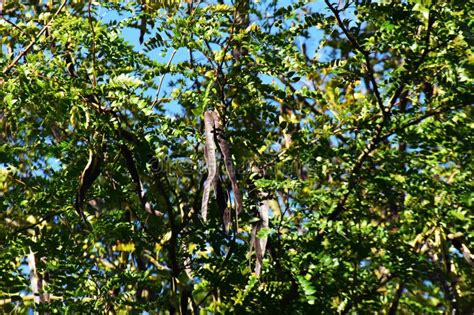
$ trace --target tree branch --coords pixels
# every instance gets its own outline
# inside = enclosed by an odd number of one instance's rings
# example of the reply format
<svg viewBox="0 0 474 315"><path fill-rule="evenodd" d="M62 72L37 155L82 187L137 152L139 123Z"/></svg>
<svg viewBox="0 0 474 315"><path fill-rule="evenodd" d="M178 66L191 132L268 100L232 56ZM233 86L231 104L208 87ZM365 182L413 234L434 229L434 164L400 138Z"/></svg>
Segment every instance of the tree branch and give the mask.
<svg viewBox="0 0 474 315"><path fill-rule="evenodd" d="M158 104L160 103L159 95L163 84L166 73L165 73L161 75L160 81L157 90L156 96L154 101L152 103L151 107L153 108ZM168 69L177 51L177 49L174 49L171 55L169 60L166 65L166 69L167 67Z"/></svg>
<svg viewBox="0 0 474 315"><path fill-rule="evenodd" d="M92 54L92 73L93 79L92 81L93 89L95 89L97 85L96 70L96 65L95 46L96 42L95 37L95 32L92 18L91 9L92 1L88 0L88 21L90 25L92 38L91 52Z"/></svg>
<svg viewBox="0 0 474 315"><path fill-rule="evenodd" d="M18 62L32 47L48 28L52 22L64 7L66 5L67 1L63 1L63 2L55 13L45 26L40 30L33 40L29 43L27 47L21 51L9 65L3 69L3 74L7 74Z"/></svg>
<svg viewBox="0 0 474 315"><path fill-rule="evenodd" d="M392 97L388 106L384 107L378 90L369 58L369 53L361 47L357 41L342 23L337 10L332 7L328 0L324 0L334 14L340 27L356 49L360 51L365 57L368 70L368 74L371 79L375 94L380 108L382 112L382 119L380 123L375 126L372 138L358 157L355 164L350 172L347 189L338 203L336 209L329 217L329 219L333 220L340 215L343 211L348 198L356 184L358 174L361 169L363 164L370 154L384 138L382 136L382 131L386 124L390 119L390 113L393 106L398 98L402 93L408 80L411 76L407 75L401 83ZM420 67L430 50L429 47L431 30L434 20L430 13L428 20L427 33L425 39L426 46L424 51L418 62L414 66L410 73L412 74Z"/></svg>
<svg viewBox="0 0 474 315"><path fill-rule="evenodd" d="M425 47L423 52L420 58L417 63L415 63L412 69L409 74L415 73L423 63L431 49L430 48L430 41L432 28L435 21L430 9L428 20L427 30L425 38ZM405 88L405 84L407 83L410 78L410 75L405 75L400 83L398 88L393 95L390 101L390 108L393 107Z"/></svg>
<svg viewBox="0 0 474 315"><path fill-rule="evenodd" d="M361 46L357 40L350 32L344 24L341 18L337 9L332 6L328 0L325 0L325 2L329 8L333 13L337 21L339 26L345 35L354 47L357 50L364 56L366 69L367 67L366 73L372 85L373 90L380 110L384 116L389 116L389 112L384 106L383 102L377 82L375 78L375 72L371 64L370 59L370 52L366 50Z"/></svg>
<svg viewBox="0 0 474 315"><path fill-rule="evenodd" d="M445 112L441 110L437 110L425 114L399 127L392 130L392 131L388 132L382 136L381 135L381 140L384 140L391 136L400 132L408 128L408 127L416 125L426 119L430 117L445 113ZM455 110L456 110L472 104L468 103L464 103L466 104L461 104L450 109Z"/></svg>
<svg viewBox="0 0 474 315"><path fill-rule="evenodd" d="M34 228L44 222L58 215L60 215L64 213L64 211L58 211L60 212L55 212L47 215L43 217L37 222L24 227L18 229L11 234L11 236L20 234L30 229Z"/></svg>
<svg viewBox="0 0 474 315"><path fill-rule="evenodd" d="M402 295L405 288L404 284L401 281L395 293L395 296L392 302L389 310L388 315L396 315L400 299Z"/></svg>

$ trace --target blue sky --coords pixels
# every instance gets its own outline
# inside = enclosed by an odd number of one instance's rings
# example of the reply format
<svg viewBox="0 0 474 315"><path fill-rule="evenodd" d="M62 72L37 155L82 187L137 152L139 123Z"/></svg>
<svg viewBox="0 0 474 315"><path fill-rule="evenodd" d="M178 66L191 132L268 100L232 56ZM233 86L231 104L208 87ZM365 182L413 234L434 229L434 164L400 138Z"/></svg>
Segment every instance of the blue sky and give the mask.
<svg viewBox="0 0 474 315"><path fill-rule="evenodd" d="M145 53L148 57L161 63L168 63L173 52L170 50L164 53L160 48L146 52L143 45L139 43L139 30L131 28L123 28L121 36L133 46L135 50ZM318 51L318 46L322 36L323 32L314 27L309 30L310 37L308 41L301 37L295 41L295 45L300 48L303 41L305 41L310 58L317 54L321 60L325 60L325 50ZM100 8L96 11L98 16L103 22L108 22L114 20L122 20L131 16L129 15L120 15L116 12ZM189 59L189 53L187 47L182 47L176 51L171 62L175 64ZM324 1L320 0L308 1L308 6L314 11L329 13L329 11L326 7ZM172 115L181 111L180 106L175 102L164 106L167 112ZM162 89L160 94L167 90L168 85L173 78L169 75L166 75L163 81ZM260 77L264 82L269 83L273 81L279 82L277 79L263 73ZM278 2L281 7L290 5L296 1L283 0ZM154 34L146 34L145 39L150 38ZM157 85L161 78L156 78Z"/></svg>

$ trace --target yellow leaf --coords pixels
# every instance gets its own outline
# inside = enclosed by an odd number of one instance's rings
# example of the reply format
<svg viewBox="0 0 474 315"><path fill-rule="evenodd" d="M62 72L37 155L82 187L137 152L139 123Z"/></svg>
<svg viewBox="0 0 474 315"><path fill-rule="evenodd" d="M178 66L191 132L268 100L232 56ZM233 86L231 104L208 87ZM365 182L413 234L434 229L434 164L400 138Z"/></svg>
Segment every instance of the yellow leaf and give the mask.
<svg viewBox="0 0 474 315"><path fill-rule="evenodd" d="M71 108L70 113L70 124L71 124L73 128L75 128L77 119L78 110L79 109L75 106Z"/></svg>
<svg viewBox="0 0 474 315"><path fill-rule="evenodd" d="M131 242L129 243L121 243L119 242L113 249L118 251L127 252L133 252L135 249L135 244Z"/></svg>
<svg viewBox="0 0 474 315"><path fill-rule="evenodd" d="M156 245L155 243L155 251L158 252L162 249L162 245L157 243Z"/></svg>
<svg viewBox="0 0 474 315"><path fill-rule="evenodd" d="M27 222L31 224L36 224L37 221L35 217L31 215L29 215L26 219Z"/></svg>
<svg viewBox="0 0 474 315"><path fill-rule="evenodd" d="M266 145L262 145L258 150L258 153L261 154L268 148L269 144L264 144Z"/></svg>
<svg viewBox="0 0 474 315"><path fill-rule="evenodd" d="M259 26L257 24L253 23L251 24L247 27L245 31L246 33L258 31L259 30Z"/></svg>
<svg viewBox="0 0 474 315"><path fill-rule="evenodd" d="M170 240L171 238L172 232L170 231L168 231L163 237L161 241L161 244L163 244Z"/></svg>
<svg viewBox="0 0 474 315"><path fill-rule="evenodd" d="M239 107L239 105L236 99L237 98L233 98L231 104L234 109Z"/></svg>
<svg viewBox="0 0 474 315"><path fill-rule="evenodd" d="M193 243L190 243L188 246L188 250L189 252L193 252L197 247L197 244Z"/></svg>

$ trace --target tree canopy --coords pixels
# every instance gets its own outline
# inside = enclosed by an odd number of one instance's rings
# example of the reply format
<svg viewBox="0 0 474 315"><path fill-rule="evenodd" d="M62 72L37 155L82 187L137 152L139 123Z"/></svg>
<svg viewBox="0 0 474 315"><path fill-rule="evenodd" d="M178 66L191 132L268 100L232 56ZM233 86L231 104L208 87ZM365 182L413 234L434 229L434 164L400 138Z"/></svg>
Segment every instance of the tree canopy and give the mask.
<svg viewBox="0 0 474 315"><path fill-rule="evenodd" d="M142 313L157 314L254 313L328 314L339 313L434 314L470 314L474 311L473 167L472 75L474 59L473 2L458 0L342 0L306 1L250 0L186 1L172 0L102 1L1 1L0 104L0 310L4 313Z"/></svg>

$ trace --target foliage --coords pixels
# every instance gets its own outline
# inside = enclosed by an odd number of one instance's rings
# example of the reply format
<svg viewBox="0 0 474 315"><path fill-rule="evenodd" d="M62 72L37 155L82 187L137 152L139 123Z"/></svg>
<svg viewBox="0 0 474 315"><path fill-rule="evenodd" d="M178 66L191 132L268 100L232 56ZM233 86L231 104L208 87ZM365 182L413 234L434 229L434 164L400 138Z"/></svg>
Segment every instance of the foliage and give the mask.
<svg viewBox="0 0 474 315"><path fill-rule="evenodd" d="M410 0L406 1L237 1L112 1L57 3L32 0L28 5L6 0L0 25L1 34L0 119L0 307L3 312L47 311L51 312L118 313L332 313L469 314L474 310L472 202L473 198L472 119L473 5L467 1ZM123 34L134 34L143 44L131 45ZM217 117L206 135L204 116ZM200 210L208 207L207 220L203 220ZM236 216L241 194L243 210Z"/></svg>

